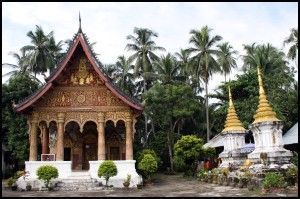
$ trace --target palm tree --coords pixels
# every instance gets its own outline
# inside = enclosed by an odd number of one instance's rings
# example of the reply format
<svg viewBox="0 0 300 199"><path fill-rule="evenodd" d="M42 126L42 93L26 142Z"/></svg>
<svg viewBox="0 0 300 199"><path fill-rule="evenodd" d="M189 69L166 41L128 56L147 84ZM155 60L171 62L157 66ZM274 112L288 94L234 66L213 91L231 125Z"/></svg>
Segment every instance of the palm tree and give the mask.
<svg viewBox="0 0 300 199"><path fill-rule="evenodd" d="M188 49L191 53L196 53L192 58L194 62L197 65L194 65L195 68L194 73L196 73L199 77L199 81L198 79L199 82L201 77L204 81L205 83L206 99L206 113L207 135L207 143L209 140L209 126L208 93L208 80L209 76L213 74L213 72L220 71L219 66L212 55L217 54L218 51L211 48L216 44L216 43L222 39L222 37L218 35L212 36L211 37L210 33L212 29L209 29L208 26L203 26L200 31L196 30L191 30L190 33L192 35L189 42L190 43L194 45L195 46Z"/></svg>
<svg viewBox="0 0 300 199"><path fill-rule="evenodd" d="M59 41L57 44L55 41L55 39L52 35L49 39L49 46L48 46L51 56L51 57L54 61L55 65L51 65L49 69L51 73L54 68L55 68L62 58L64 54L62 52L63 41Z"/></svg>
<svg viewBox="0 0 300 199"><path fill-rule="evenodd" d="M237 54L237 51L233 50L233 47L227 42L226 42L216 46L220 49L218 49L219 52L217 53L218 59L217 57L218 64L219 64L221 68L221 72L224 73L225 79L225 83L226 81L226 74L228 74L231 72L231 68L236 68L237 66L236 62L236 58L232 56L235 54Z"/></svg>
<svg viewBox="0 0 300 199"><path fill-rule="evenodd" d="M292 28L289 37L285 39L283 45L287 44L291 44L291 45L288 52L287 57L292 60L295 60L298 54L298 29ZM297 63L296 65L298 66Z"/></svg>
<svg viewBox="0 0 300 199"><path fill-rule="evenodd" d="M42 83L39 79L32 75L31 71L29 70L30 68L29 57L27 53L23 50L21 48L21 55L17 54L19 53L12 52L8 53L11 55L17 60L17 64L4 63L3 62L2 67L7 67L15 69L3 75L2 76L2 77L9 76L27 76L31 78L33 80L37 81L37 82L42 84Z"/></svg>
<svg viewBox="0 0 300 199"><path fill-rule="evenodd" d="M161 79L162 83L163 84L169 84L177 82L184 80L184 76L180 74L180 67L179 63L174 56L173 56L169 53L165 56L161 56L161 58L153 63L156 70L158 74L157 74L160 81Z"/></svg>
<svg viewBox="0 0 300 199"><path fill-rule="evenodd" d="M115 65L115 77L116 83L123 91L132 96L134 96L135 92L134 93L135 87L133 81L134 79L133 74L133 70L134 66L132 64L133 60L129 59L125 59L127 58L123 55L121 56L119 56Z"/></svg>
<svg viewBox="0 0 300 199"><path fill-rule="evenodd" d="M3 62L2 67L9 67L15 69L1 76L5 77L4 76L14 75L18 73L23 74L27 71L28 71L30 67L29 64L29 58L27 53L23 50L21 50L21 54L19 54L15 52L10 52L9 54L13 56L17 61L17 64L4 63Z"/></svg>
<svg viewBox="0 0 300 199"><path fill-rule="evenodd" d="M40 26L36 26L36 28L35 32L30 31L26 34L31 40L32 45L27 45L23 47L21 49L29 52L30 59L31 71L33 71L35 75L39 73L45 74L44 73L49 69L54 67L55 63L54 59L52 57L51 53L49 49L49 38L53 37L53 31L46 35Z"/></svg>
<svg viewBox="0 0 300 199"><path fill-rule="evenodd" d="M281 51L274 47L270 44L257 45L254 43L250 45L243 45L245 50L246 50L246 54L242 56L243 58L244 65L243 66L244 71L250 69L250 68L254 69L258 66L262 69L264 74L272 73L276 73L277 70L281 68L287 64L287 62L285 59L285 54Z"/></svg>
<svg viewBox="0 0 300 199"><path fill-rule="evenodd" d="M135 51L135 53L129 58L136 61L134 71L135 75L141 75L144 81L144 92L148 89L152 76L153 69L152 62L159 59L159 58L154 52L154 51L159 50L166 50L162 47L156 46L156 44L152 39L152 37L158 37L158 34L146 28L139 28L135 27L134 30L135 35L136 33L136 37L132 35L128 35L126 38L134 43L127 44L126 47L127 50Z"/></svg>
<svg viewBox="0 0 300 199"><path fill-rule="evenodd" d="M158 37L158 34L153 31L146 28L139 28L135 27L133 32L137 35L136 36L130 35L127 36L127 39L131 41L132 43L127 44L126 47L127 50L130 50L136 52L132 55L131 55L129 59L135 60L135 65L134 72L135 76L141 76L143 80L143 94L149 88L151 81L153 77L153 71L152 62L159 59L159 58L154 52L154 51L159 50L166 50L162 47L158 46L156 46L156 43L151 39L154 37ZM144 112L145 122L145 132L147 136L148 130L147 125L148 121L147 116ZM145 147L146 143L144 143Z"/></svg>

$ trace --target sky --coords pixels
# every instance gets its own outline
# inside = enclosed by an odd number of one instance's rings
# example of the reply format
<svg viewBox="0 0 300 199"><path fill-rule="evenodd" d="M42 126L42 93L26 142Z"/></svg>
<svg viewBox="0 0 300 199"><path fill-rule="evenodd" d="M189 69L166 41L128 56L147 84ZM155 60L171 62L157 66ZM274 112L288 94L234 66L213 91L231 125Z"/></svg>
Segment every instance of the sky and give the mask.
<svg viewBox="0 0 300 199"><path fill-rule="evenodd" d="M164 55L168 52L173 53L177 52L182 48L192 47L189 43L190 32L193 28L199 30L207 24L212 30L213 35L217 34L223 37L222 42L228 42L239 52L239 56L244 55L243 44L250 44L254 42L258 44L269 43L287 52L288 47L283 47L283 42L290 33L290 28L298 28L298 2L255 2L232 3L224 2L191 2L187 3L179 2L143 2L138 3L132 2L122 3L118 2L68 3L64 2L42 3L15 3L2 2L2 63L16 63L16 60L8 52L17 52L22 46L30 44L30 39L25 35L29 31L35 29L35 25L40 25L47 34L53 29L56 41L71 39L78 30L78 14L80 10L83 33L87 34L90 42L96 42L94 49L103 65L115 63L119 55L129 56L133 53L124 49L128 41L125 36L133 34L134 27L148 28L158 33L158 38L153 39L157 45L165 48L167 52L157 52L158 55ZM211 93L224 79L224 75L216 74L210 79L208 87ZM242 61L238 58L238 69L234 69L230 75L230 79L235 79L235 75L241 73ZM10 70L2 67L2 75ZM6 81L9 77L2 78L2 82ZM291 66L296 64L291 62Z"/></svg>

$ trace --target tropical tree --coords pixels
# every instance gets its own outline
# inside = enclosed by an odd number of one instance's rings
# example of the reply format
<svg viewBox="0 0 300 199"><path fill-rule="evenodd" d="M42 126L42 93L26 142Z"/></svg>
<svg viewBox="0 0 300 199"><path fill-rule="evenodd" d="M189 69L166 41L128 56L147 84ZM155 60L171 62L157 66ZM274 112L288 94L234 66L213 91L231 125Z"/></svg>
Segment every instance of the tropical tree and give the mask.
<svg viewBox="0 0 300 199"><path fill-rule="evenodd" d="M135 65L134 72L135 76L139 76L142 77L143 81L143 94L150 86L150 84L153 77L153 71L152 62L159 59L159 57L153 52L159 50L165 51L164 47L157 46L155 42L151 39L154 37L158 37L158 34L151 30L146 28L139 28L135 27L134 30L135 36L131 35L127 35L127 39L133 42L126 45L126 49L130 51L134 51L134 52L133 56L132 54L129 59L135 60ZM145 122L145 132L147 136L148 130L147 125L148 121L147 116L144 112ZM146 142L143 144L146 145Z"/></svg>
<svg viewBox="0 0 300 199"><path fill-rule="evenodd" d="M191 53L195 53L195 54L192 58L195 64L194 65L195 68L193 72L197 74L199 77L199 82L201 77L204 81L205 83L206 99L206 113L207 135L207 141L209 141L209 127L208 92L208 78L215 72L220 70L219 66L215 59L214 59L213 55L217 54L218 50L212 49L216 43L222 39L222 37L218 35L212 36L210 33L212 29L208 28L208 26L203 26L200 31L194 29L190 31L191 37L189 43L190 43L194 46L188 49Z"/></svg>
<svg viewBox="0 0 300 199"><path fill-rule="evenodd" d="M270 44L257 45L254 43L250 45L243 45L245 50L246 50L246 54L242 56L243 62L244 62L243 67L244 71L246 71L251 68L255 69L259 66L262 70L264 74L268 73L272 73L272 74L276 73L281 70L284 66L286 66L288 62L285 59L285 54L281 51L274 47Z"/></svg>
<svg viewBox="0 0 300 199"><path fill-rule="evenodd" d="M27 54L24 50L20 50L21 54L19 54L15 52L10 52L9 54L13 56L16 60L17 62L16 64L4 63L3 62L2 67L6 67L14 69L13 70L1 76L6 76L19 74L23 74L27 71L28 71L30 66L29 65L29 58Z"/></svg>
<svg viewBox="0 0 300 199"><path fill-rule="evenodd" d="M138 75L142 77L144 81L144 88L143 92L144 92L148 89L150 85L149 85L153 75L153 67L152 62L159 59L159 57L153 52L157 50L162 50L162 51L166 50L162 47L158 46L156 46L156 43L151 39L154 37L158 37L158 34L153 31L146 28L139 28L135 27L133 32L137 35L136 36L130 35L127 36L127 39L131 41L132 43L127 44L126 47L127 50L130 50L135 52L134 54L130 56L130 60L131 59L135 60L135 67L134 69L135 75Z"/></svg>
<svg viewBox="0 0 300 199"><path fill-rule="evenodd" d="M55 39L53 35L49 38L49 48L48 46L52 59L54 60L54 64L56 65L51 65L49 69L50 69L50 74L54 68L55 67L56 67L63 57L64 53L62 53L63 41L60 41L57 43L56 44Z"/></svg>
<svg viewBox="0 0 300 199"><path fill-rule="evenodd" d="M167 141L168 151L170 166L171 171L173 172L173 150L175 135L175 131L179 123L183 118L187 118L192 116L195 111L198 103L193 94L192 89L189 85L185 84L164 84L155 83L145 94L145 99L146 103L145 110L149 116L153 119L153 122L159 126L161 130L165 135Z"/></svg>
<svg viewBox="0 0 300 199"><path fill-rule="evenodd" d="M158 78L162 83L163 84L171 84L177 82L178 82L184 79L184 75L180 75L180 67L179 63L174 56L173 56L169 53L165 56L161 56L161 57L157 62L156 60L153 64L156 70Z"/></svg>
<svg viewBox="0 0 300 199"><path fill-rule="evenodd" d="M228 74L231 72L231 68L236 68L237 66L235 57L232 56L235 54L237 54L237 51L233 50L233 47L227 42L226 42L219 45L217 45L218 49L217 56L217 61L221 68L221 73L224 73L225 79L225 83L226 81L226 74Z"/></svg>
<svg viewBox="0 0 300 199"><path fill-rule="evenodd" d="M135 86L133 81L134 79L133 74L133 70L134 66L132 64L133 61L130 59L125 59L127 58L123 55L121 56L119 56L115 65L115 72L114 70L115 75L114 75L116 83L123 91L132 96L134 96L135 92Z"/></svg>
<svg viewBox="0 0 300 199"><path fill-rule="evenodd" d="M28 45L24 46L21 50L23 50L29 53L29 62L31 67L30 69L35 75L40 73L44 75L45 77L45 71L46 73L48 69L53 70L53 69L58 61L56 58L60 58L59 54L61 49L62 42L61 41L56 44L55 45L55 40L53 35L53 31L47 34L45 34L43 30L40 26L36 25L36 29L35 32L31 31L28 32L27 35L31 40L32 45Z"/></svg>
<svg viewBox="0 0 300 199"><path fill-rule="evenodd" d="M285 39L283 43L284 45L289 44L291 45L288 52L287 57L292 60L295 60L298 54L298 29L292 28L289 37Z"/></svg>

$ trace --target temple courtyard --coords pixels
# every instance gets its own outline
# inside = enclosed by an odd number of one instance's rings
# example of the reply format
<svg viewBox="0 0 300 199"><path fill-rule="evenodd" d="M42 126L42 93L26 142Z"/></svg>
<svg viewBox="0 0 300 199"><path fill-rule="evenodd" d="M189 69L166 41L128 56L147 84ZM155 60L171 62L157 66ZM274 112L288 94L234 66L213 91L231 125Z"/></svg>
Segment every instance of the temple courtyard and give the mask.
<svg viewBox="0 0 300 199"><path fill-rule="evenodd" d="M158 174L153 177L153 183L147 185L141 189L137 189L135 188L131 189L117 188L110 188L105 190L89 191L18 191L13 191L6 189L2 188L2 197L57 197L61 196L76 197L145 197L153 197L157 196L178 197L182 196L191 197L298 197L298 188L290 189L285 192L275 193L262 193L261 190L256 190L250 191L246 188L240 188L228 186L222 186L215 184L201 182L196 179L192 178L183 178L182 174L170 175Z"/></svg>

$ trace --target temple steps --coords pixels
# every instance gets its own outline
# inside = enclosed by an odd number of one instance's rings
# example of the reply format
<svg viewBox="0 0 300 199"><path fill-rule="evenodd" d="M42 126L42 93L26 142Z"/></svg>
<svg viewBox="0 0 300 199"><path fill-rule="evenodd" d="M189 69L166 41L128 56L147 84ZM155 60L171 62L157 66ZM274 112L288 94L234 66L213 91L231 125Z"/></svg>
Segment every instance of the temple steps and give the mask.
<svg viewBox="0 0 300 199"><path fill-rule="evenodd" d="M77 172L72 172L71 176L70 176L67 178L62 179L58 179L56 183L55 190L73 191L92 190L98 190L103 188L99 186L99 182L95 179L92 179L88 172L79 172L75 171Z"/></svg>

